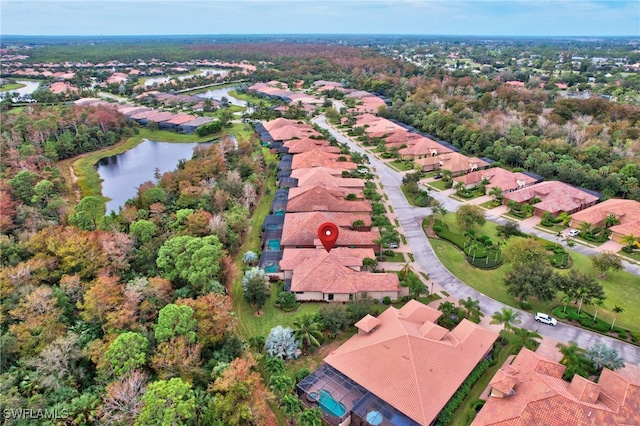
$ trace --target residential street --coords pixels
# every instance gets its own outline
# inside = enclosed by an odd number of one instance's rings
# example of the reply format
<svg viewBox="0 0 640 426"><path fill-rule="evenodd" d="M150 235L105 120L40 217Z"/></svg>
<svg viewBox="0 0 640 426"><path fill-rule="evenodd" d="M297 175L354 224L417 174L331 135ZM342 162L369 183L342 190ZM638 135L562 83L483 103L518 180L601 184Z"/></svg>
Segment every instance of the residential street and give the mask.
<svg viewBox="0 0 640 426"><path fill-rule="evenodd" d="M463 299L468 297L479 300L483 312L489 317L495 312L506 306L478 292L458 279L440 263L421 226L423 218L431 213L430 208L417 208L409 205L400 189L402 174L390 168L372 154L366 151L327 123L324 116L313 118L313 122L326 129L341 143L346 143L354 151L367 155L373 168L383 184L397 218L417 263L438 285L456 298ZM587 348L598 342L617 349L625 362L640 366L640 348L615 339L562 323L554 327L538 323L533 318L533 314L512 308L520 313L522 321L521 327L536 331L542 335L565 342L574 341L582 348ZM455 212L461 203L447 196L432 190L429 194L437 199L450 212ZM555 242L555 238L551 235L521 225L521 230ZM571 249L589 256L597 253L594 249L577 244ZM640 267L624 262L625 270L640 276ZM487 220L503 224L505 219L487 213Z"/></svg>

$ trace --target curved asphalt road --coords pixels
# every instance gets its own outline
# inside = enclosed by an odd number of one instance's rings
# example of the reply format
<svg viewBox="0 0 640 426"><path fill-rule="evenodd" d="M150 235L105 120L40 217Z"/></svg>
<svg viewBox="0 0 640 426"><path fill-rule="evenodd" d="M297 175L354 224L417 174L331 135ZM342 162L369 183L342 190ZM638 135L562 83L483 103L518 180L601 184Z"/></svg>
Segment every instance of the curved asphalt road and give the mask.
<svg viewBox="0 0 640 426"><path fill-rule="evenodd" d="M564 342L575 341L581 348L587 348L598 342L603 343L618 350L624 362L640 366L640 348L618 340L567 324L560 323L555 327L537 323L531 314L503 304L478 292L458 279L440 263L422 229L422 220L431 213L430 208L419 208L409 205L400 188L402 176L328 124L324 115L311 120L330 132L339 142L347 144L354 151L366 154L384 186L390 202L417 262L428 275L450 294L460 299L472 298L479 301L483 312L489 316L503 307L507 307L520 313L521 327L536 331L542 335ZM460 203L446 196L439 196L434 190L429 194L439 200L448 211L456 211ZM576 244L574 250L587 254L596 253L593 249ZM505 219L487 214L487 219L494 222L503 223ZM521 228L525 233L536 233L529 229ZM549 235L540 235L541 237L553 240ZM639 267L636 273L640 274Z"/></svg>

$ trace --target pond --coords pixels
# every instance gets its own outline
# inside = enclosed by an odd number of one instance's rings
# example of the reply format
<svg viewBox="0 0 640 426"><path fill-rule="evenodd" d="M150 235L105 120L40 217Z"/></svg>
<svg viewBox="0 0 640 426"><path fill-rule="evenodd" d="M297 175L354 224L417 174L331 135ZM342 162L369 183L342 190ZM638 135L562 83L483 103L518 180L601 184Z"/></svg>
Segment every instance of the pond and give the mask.
<svg viewBox="0 0 640 426"><path fill-rule="evenodd" d="M161 174L174 170L181 159L186 160L191 159L194 148L198 145L206 146L212 143L174 143L145 140L134 148L124 153L101 159L96 165L96 169L102 181L102 195L111 199L107 203L107 213L113 211L118 212L120 208L124 206L126 201L136 196L138 187L143 183L149 181L155 181L154 173L157 167Z"/></svg>
<svg viewBox="0 0 640 426"><path fill-rule="evenodd" d="M222 97L226 97L229 101L229 103L240 106L244 107L248 106L247 105L246 101L235 98L228 93L234 89L234 87L224 87L226 88L221 88L207 91L202 93L195 95L202 98L214 99L220 101Z"/></svg>
<svg viewBox="0 0 640 426"><path fill-rule="evenodd" d="M30 95L40 86L41 82L39 81L17 80L16 79L16 83L24 85L23 87L5 92L2 92L3 97L7 93L13 94L18 92L19 96Z"/></svg>

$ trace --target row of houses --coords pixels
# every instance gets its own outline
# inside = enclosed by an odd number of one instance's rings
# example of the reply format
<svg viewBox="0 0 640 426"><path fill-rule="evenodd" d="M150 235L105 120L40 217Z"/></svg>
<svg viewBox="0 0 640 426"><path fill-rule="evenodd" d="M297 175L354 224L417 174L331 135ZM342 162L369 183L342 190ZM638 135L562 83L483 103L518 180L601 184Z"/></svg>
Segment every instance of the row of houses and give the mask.
<svg viewBox="0 0 640 426"><path fill-rule="evenodd" d="M322 365L298 384L295 391L306 406L321 408L325 423L336 426L356 425L411 426L435 424L441 411L480 361L489 356L498 334L465 320L451 331L437 325L441 312L412 300L400 309L390 307L377 317L368 315L356 323L357 334L329 354ZM358 167L340 156L340 152L303 123L279 119L256 127L264 143L281 156L277 190L271 213L264 222L264 254L271 252L269 245L281 251L275 272L285 279L287 288L295 293L298 300L348 300L363 290L382 297L386 277L393 277L393 286L397 286L397 277L387 274L373 274L362 271L362 259L373 256L373 238L368 203L363 198L364 180L344 177L343 171L349 172ZM538 424L633 424L638 420L639 384L606 369L597 384L576 375L569 383L561 379L565 366L524 349L513 362L504 366L491 381L489 398L473 425ZM537 180L530 176L492 168L465 172L459 177L468 177L467 184L473 184L473 178L504 189L507 194L534 187ZM328 253L322 248L317 236L317 228L327 220L340 225L340 237L334 249ZM556 190L543 188L531 193L538 198L561 195ZM619 206L611 205L606 211L624 215ZM590 201L579 193L571 195L584 203ZM354 218L362 218L359 227L353 227ZM270 244L274 236L280 239L277 244Z"/></svg>
<svg viewBox="0 0 640 426"><path fill-rule="evenodd" d="M284 280L285 289L295 294L298 301L349 301L366 293L373 298L381 300L387 296L394 300L400 296L401 288L396 274L373 273L363 270L363 259L374 258L381 232L371 224L371 202L364 199L363 190L366 183L362 179L343 177L343 173L356 170L358 166L350 161L308 124L281 118L269 122L256 124L256 129L264 144L269 145L272 151L279 154L278 186L270 212L263 225L262 251L259 265L271 275ZM339 227L339 235L334 248L329 253L324 249L318 237L318 228L328 221Z"/></svg>
<svg viewBox="0 0 640 426"><path fill-rule="evenodd" d="M184 133L194 133L198 127L215 120L209 117L198 117L194 115L183 113L177 113L162 111L142 106L137 106L129 104L120 104L110 103L97 98L83 98L74 102L74 105L86 106L93 105L103 105L112 106L128 118L137 122L142 126L146 126L150 123L156 123L161 130L173 130Z"/></svg>
<svg viewBox="0 0 640 426"><path fill-rule="evenodd" d="M619 242L626 236L640 236L640 205L637 201L614 199L598 204L602 196L598 193L557 181L542 181L543 177L527 172L514 172L498 167L491 167L492 160L485 158L469 157L457 152L456 148L443 141L437 141L399 123L369 114L364 114L357 117L354 127L363 127L366 135L370 138L383 138L387 149L397 149L399 157L405 160L411 160L425 172L449 170L455 183L459 182L467 189L473 189L483 184L488 192L496 187L501 189L504 205L515 202L521 205L525 203L533 204L534 215L540 217L546 212L556 216L562 213L572 215L571 226L578 228L583 223L590 223L593 228L602 226L609 216L615 217L620 224L610 227L612 240Z"/></svg>

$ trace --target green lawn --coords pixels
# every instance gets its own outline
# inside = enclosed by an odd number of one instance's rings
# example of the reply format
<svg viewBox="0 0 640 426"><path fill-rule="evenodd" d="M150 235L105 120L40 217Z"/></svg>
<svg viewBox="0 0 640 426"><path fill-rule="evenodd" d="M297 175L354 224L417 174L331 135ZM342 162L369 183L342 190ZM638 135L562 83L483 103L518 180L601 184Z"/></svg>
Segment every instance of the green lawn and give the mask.
<svg viewBox="0 0 640 426"><path fill-rule="evenodd" d="M24 84L16 83L9 83L11 84L7 84L0 86L0 92L2 92L13 91L21 88L26 86Z"/></svg>
<svg viewBox="0 0 640 426"><path fill-rule="evenodd" d="M427 183L427 185L432 187L439 191L442 191L448 189L450 189L446 187L446 182L443 180L437 180Z"/></svg>
<svg viewBox="0 0 640 426"><path fill-rule="evenodd" d="M630 261L640 262L640 251L635 251L632 253L628 253L622 250L621 250L616 254L623 256L624 256L629 259L630 259Z"/></svg>
<svg viewBox="0 0 640 426"><path fill-rule="evenodd" d="M445 267L457 277L478 291L494 299L511 306L518 306L517 301L507 293L504 283L505 274L513 267L505 265L493 270L481 270L473 267L467 263L462 253L449 242L438 239L429 239L436 254ZM616 319L616 325L634 331L640 331L640 307L630 301L640 300L640 277L626 272L608 272L604 280L597 278L604 288L606 294L605 308L598 311L603 313L603 319L610 320L614 317L612 308L617 305L622 307L626 310ZM598 272L594 269L588 256L571 251L570 253L573 260L573 268L597 277ZM546 312L553 306L561 304L559 296L554 302L539 302L531 299L532 311L538 310ZM495 236L496 224L488 222L476 232L477 235L488 234L495 242L501 239ZM445 216L445 221L453 232L459 232L460 228L455 222L455 216L451 214ZM570 269L557 270L561 273L569 273ZM588 312L594 312L590 306L583 308Z"/></svg>
<svg viewBox="0 0 640 426"><path fill-rule="evenodd" d="M496 205L496 201L492 200L480 204L480 207L487 209L489 209L489 210L500 206L502 204L497 203Z"/></svg>
<svg viewBox="0 0 640 426"><path fill-rule="evenodd" d="M414 164L412 161L400 160L396 160L392 161L393 166L402 171L406 171L413 170L414 168Z"/></svg>
<svg viewBox="0 0 640 426"><path fill-rule="evenodd" d="M385 256L386 258L385 262L394 262L401 263L405 262L405 258L402 252L394 252L394 255L392 256Z"/></svg>

